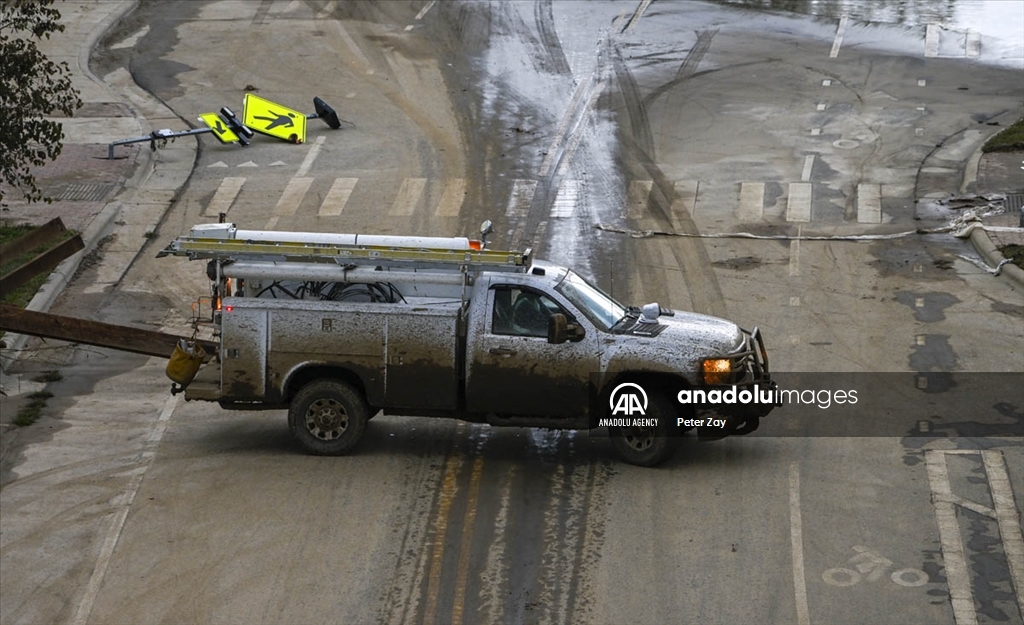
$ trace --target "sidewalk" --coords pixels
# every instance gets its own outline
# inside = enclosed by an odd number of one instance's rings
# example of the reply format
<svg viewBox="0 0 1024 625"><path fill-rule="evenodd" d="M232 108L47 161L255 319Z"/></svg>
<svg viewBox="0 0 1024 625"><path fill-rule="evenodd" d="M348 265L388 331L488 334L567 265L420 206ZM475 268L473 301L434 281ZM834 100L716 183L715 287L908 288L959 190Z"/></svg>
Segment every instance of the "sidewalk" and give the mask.
<svg viewBox="0 0 1024 625"><path fill-rule="evenodd" d="M84 106L71 118L61 118L65 137L61 157L36 171L37 184L55 200L52 204L16 202L13 195L10 209L0 214L0 218L11 223L41 224L59 215L68 227L81 233L86 248L60 264L26 308L36 311L47 311L77 271L83 259L103 244L102 256L97 264L99 280L86 289L90 292L108 291L121 279L191 174L197 151L196 141L176 141L153 153L145 143L117 147L114 161L107 159L107 144L115 140L148 135L155 128L185 130L189 127L168 108L137 86L124 68L98 78L89 70L89 57L97 42L113 25L136 6L138 0L68 0L54 6L61 11L65 31L40 42L40 48L53 62L66 61L72 73L72 84L79 92ZM21 380L8 375L31 337L8 333L4 338L7 347L0 351L0 385L9 393L18 392Z"/></svg>

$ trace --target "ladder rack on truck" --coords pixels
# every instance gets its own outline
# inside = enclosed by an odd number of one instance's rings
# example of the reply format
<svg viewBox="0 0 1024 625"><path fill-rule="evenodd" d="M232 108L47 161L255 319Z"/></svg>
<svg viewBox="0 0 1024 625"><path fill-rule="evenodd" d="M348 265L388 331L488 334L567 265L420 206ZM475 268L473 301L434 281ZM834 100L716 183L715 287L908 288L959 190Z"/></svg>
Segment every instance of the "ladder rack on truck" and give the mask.
<svg viewBox="0 0 1024 625"><path fill-rule="evenodd" d="M178 237L159 253L158 257L171 255L228 262L271 263L299 263L333 264L342 267L364 266L412 270L481 271L525 272L530 264L531 249L521 252L482 249L482 243L463 238L333 234L237 230L232 224L211 224L194 227L189 236Z"/></svg>
<svg viewBox="0 0 1024 625"><path fill-rule="evenodd" d="M202 323L204 302L208 301L215 324L223 297L250 297L306 299L329 299L365 296L371 301L438 301L465 300L465 290L481 272L525 273L532 263L531 252L487 250L484 242L461 237L396 236L328 233L242 230L230 223L195 225L187 236L177 237L157 256L183 256L193 260L208 259L207 274L212 283L211 297L198 299L193 305L193 323ZM490 225L485 223L484 236Z"/></svg>

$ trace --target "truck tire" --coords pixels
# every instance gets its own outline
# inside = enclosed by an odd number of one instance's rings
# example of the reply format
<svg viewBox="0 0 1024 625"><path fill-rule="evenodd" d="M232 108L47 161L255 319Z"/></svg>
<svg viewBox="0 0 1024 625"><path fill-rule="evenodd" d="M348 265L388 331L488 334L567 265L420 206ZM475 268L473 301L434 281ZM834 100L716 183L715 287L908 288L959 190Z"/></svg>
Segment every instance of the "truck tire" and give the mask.
<svg viewBox="0 0 1024 625"><path fill-rule="evenodd" d="M609 428L613 448L621 460L630 464L647 467L655 466L667 460L675 453L676 441L669 436L671 430L669 422L676 417L671 404L663 394L655 393L651 395L646 417L657 418L658 426L645 428L619 427Z"/></svg>
<svg viewBox="0 0 1024 625"><path fill-rule="evenodd" d="M360 393L346 383L328 380L319 380L308 384L301 389L291 401L288 415L290 432L306 451L315 455L342 455L351 451L360 440L365 430L369 415L369 408Z"/></svg>

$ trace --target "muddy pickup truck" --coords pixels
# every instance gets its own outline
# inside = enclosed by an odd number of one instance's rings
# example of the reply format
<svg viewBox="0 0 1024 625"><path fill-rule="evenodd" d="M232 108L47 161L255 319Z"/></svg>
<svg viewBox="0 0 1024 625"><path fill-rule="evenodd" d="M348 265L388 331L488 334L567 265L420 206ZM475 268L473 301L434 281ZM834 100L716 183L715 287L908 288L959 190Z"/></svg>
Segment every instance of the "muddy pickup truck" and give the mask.
<svg viewBox="0 0 1024 625"><path fill-rule="evenodd" d="M231 223L196 226L161 253L208 260L207 271L213 283L213 327L219 348L184 389L186 399L213 401L228 409L287 409L290 430L305 450L318 455L344 454L355 448L374 414L453 418L499 426L589 429L608 434L613 447L624 461L645 466L660 463L674 452L674 437L706 422L720 435L750 433L774 405L681 403L681 390L772 387L761 333L746 331L724 319L648 306L625 307L570 269L532 259L530 253L488 251L480 242L457 238L368 236L237 230ZM720 418L703 420L697 417L712 408Z"/></svg>

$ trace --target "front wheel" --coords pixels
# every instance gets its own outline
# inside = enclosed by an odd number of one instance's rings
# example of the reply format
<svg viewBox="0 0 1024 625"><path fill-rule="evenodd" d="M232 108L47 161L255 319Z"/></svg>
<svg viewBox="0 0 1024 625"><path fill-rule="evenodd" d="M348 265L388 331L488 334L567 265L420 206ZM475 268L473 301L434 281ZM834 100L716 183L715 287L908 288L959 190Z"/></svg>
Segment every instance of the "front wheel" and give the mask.
<svg viewBox="0 0 1024 625"><path fill-rule="evenodd" d="M674 418L674 412L668 399L660 394L652 394L649 404L647 417L654 417L657 421L657 426L643 427L611 427L609 433L612 439L612 445L620 459L630 464L648 467L656 466L667 460L674 454L676 447L675 441L670 437L670 420Z"/></svg>
<svg viewBox="0 0 1024 625"><path fill-rule="evenodd" d="M304 386L290 403L288 418L291 433L307 452L317 455L342 455L351 451L363 436L369 416L369 409L362 395L348 384L329 380L320 380Z"/></svg>

